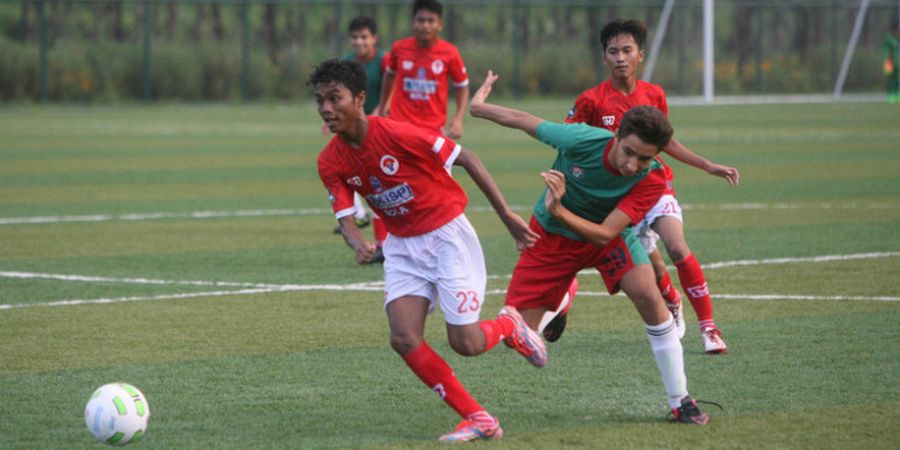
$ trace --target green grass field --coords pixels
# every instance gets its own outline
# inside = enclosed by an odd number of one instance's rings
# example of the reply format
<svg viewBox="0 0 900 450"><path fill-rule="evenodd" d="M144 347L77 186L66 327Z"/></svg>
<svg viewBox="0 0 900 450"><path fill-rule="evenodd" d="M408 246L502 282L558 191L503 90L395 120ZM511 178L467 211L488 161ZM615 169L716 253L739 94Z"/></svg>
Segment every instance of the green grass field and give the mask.
<svg viewBox="0 0 900 450"><path fill-rule="evenodd" d="M335 223L315 170L315 157L325 142L312 103L299 106L0 107L0 449L99 447L84 427L83 408L93 389L108 382L127 381L144 390L153 414L141 448L444 448L435 439L455 426L456 415L420 383L390 348L380 289L381 267L358 267L341 239L330 233ZM672 107L676 136L698 153L742 170L739 189L671 160L679 196L686 209L687 238L706 271L729 353L718 357L703 355L693 312L687 309L688 333L684 341L689 387L694 396L723 404L706 428L667 424L664 392L641 322L626 298L604 296L599 276L584 274L565 337L549 346L550 364L539 371L502 346L478 358L457 357L447 346L440 312L429 318L428 338L479 401L501 419L507 436L500 442L475 444L480 448L899 448L900 409L900 108L877 104ZM554 152L524 135L468 117L463 144L480 154L509 199L526 218L543 185L537 173L549 165ZM456 175L470 194L470 217L483 242L493 291L503 290L517 257L512 241L465 173ZM549 118L561 119L571 101L547 99L510 103ZM502 294L490 294L483 316L492 316L502 305Z"/></svg>

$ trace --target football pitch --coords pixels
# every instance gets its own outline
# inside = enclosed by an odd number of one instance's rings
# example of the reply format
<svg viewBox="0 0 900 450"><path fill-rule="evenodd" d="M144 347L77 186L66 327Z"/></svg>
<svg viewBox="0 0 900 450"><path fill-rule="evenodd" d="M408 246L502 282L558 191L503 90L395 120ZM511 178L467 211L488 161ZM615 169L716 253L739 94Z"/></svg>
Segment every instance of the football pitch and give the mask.
<svg viewBox="0 0 900 450"><path fill-rule="evenodd" d="M0 109L0 449L98 447L84 426L83 409L94 388L117 380L133 384L145 392L153 415L140 448L446 448L435 439L455 426L458 417L421 383L389 347L379 266L358 266L341 238L332 234L335 221L315 170L316 156L325 143L312 102L295 106L116 106L64 107L6 106ZM448 347L440 311L430 316L426 336L480 403L500 419L506 435L502 441L477 444L479 448L899 448L900 433L900 109L893 104L845 104L672 107L670 115L679 140L709 159L741 169L742 181L738 188L668 158L685 214L687 239L706 271L717 319L730 350L723 356L704 355L693 311L686 305L685 363L691 395L722 404L723 410L707 405L711 424L698 428L668 423L663 387L640 319L626 297L606 295L598 274L585 272L563 338L548 346L550 363L537 370L502 345L475 359L458 356ZM511 203L526 219L543 186L539 173L553 161L553 151L523 134L468 117L462 144L478 153ZM502 305L503 292L517 257L513 241L463 169L453 172L470 196L468 215L482 240L490 279L483 317L492 317ZM571 104L570 98L499 102L560 121Z"/></svg>

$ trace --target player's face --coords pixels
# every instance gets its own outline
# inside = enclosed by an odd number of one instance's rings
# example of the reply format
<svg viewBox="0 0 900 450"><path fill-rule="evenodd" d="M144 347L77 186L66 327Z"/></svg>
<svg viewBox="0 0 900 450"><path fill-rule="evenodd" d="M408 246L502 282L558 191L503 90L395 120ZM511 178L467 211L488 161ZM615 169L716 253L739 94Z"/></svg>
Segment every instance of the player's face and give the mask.
<svg viewBox="0 0 900 450"><path fill-rule="evenodd" d="M623 138L618 138L614 149L610 156L610 163L624 176L633 176L647 169L653 160L659 153L659 149L655 145L646 143L639 138L636 134L631 134Z"/></svg>
<svg viewBox="0 0 900 450"><path fill-rule="evenodd" d="M359 58L368 58L374 55L376 52L375 46L377 42L377 36L373 35L367 27L362 29L353 31L350 34L350 43L355 55Z"/></svg>
<svg viewBox="0 0 900 450"><path fill-rule="evenodd" d="M320 83L315 86L315 95L318 111L330 132L336 133L351 130L362 111L362 106L365 100L365 92L360 92L355 98L350 90L341 83L334 81L327 83Z"/></svg>
<svg viewBox="0 0 900 450"><path fill-rule="evenodd" d="M607 43L607 47L604 53L604 60L614 78L625 79L634 78L636 73L637 67L643 60L644 54L643 50L639 49L632 35L625 33L612 37Z"/></svg>
<svg viewBox="0 0 900 450"><path fill-rule="evenodd" d="M437 38L442 28L442 20L440 16L431 11L424 10L420 10L413 16L413 29L416 39L421 43L425 43L429 44L434 42Z"/></svg>

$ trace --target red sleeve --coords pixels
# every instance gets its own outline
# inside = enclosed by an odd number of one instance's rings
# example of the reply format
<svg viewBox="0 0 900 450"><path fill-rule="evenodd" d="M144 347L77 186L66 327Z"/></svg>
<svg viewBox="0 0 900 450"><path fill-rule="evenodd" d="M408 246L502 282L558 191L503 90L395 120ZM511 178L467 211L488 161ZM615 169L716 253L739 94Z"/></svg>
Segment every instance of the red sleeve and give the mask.
<svg viewBox="0 0 900 450"><path fill-rule="evenodd" d="M468 86L469 82L465 66L462 58L457 48L454 48L452 53L449 70L450 79L454 86L455 87L463 87Z"/></svg>
<svg viewBox="0 0 900 450"><path fill-rule="evenodd" d="M659 91L659 98L656 107L661 111L667 116L668 114L668 109L666 97L664 90L660 86Z"/></svg>
<svg viewBox="0 0 900 450"><path fill-rule="evenodd" d="M569 111L565 120L566 123L586 123L590 125L596 125L592 123L594 103L588 96L586 92L583 92L576 100L575 104L570 111Z"/></svg>
<svg viewBox="0 0 900 450"><path fill-rule="evenodd" d="M623 212L631 218L633 224L639 223L649 211L653 208L665 191L666 183L664 172L661 168L651 170L648 175L631 189L618 203L616 208Z"/></svg>
<svg viewBox="0 0 900 450"><path fill-rule="evenodd" d="M390 63L392 52L388 51L389 52L385 52L382 58L381 63L381 70L383 74L385 71Z"/></svg>
<svg viewBox="0 0 900 450"><path fill-rule="evenodd" d="M396 49L400 41L394 43L389 51L385 54L384 70L393 73L397 72L398 64L396 55L397 55Z"/></svg>
<svg viewBox="0 0 900 450"><path fill-rule="evenodd" d="M323 184L328 192L331 205L337 219L353 214L355 211L353 192L344 182L339 172L333 163L325 159L325 150L319 155L318 162L318 173Z"/></svg>

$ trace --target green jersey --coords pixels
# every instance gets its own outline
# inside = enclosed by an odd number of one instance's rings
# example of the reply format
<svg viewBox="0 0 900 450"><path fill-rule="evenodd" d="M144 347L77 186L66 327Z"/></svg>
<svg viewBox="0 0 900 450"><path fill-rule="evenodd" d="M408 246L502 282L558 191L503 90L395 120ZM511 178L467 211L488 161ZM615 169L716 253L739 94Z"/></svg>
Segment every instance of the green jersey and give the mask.
<svg viewBox="0 0 900 450"><path fill-rule="evenodd" d="M611 131L583 124L562 124L545 121L536 128L536 138L557 150L558 154L551 168L566 174L566 193L561 201L563 205L577 215L596 223L601 223L619 204L631 192L630 202L620 208L636 222L656 203L665 185L664 177L655 177L642 185L642 189L632 193L633 188L647 178L652 171L657 170L662 174L662 165L655 158L648 169L633 176L621 176L607 163L607 154L615 136ZM534 209L534 216L545 230L576 240L585 240L567 228L550 215L544 204L544 195L541 195ZM624 232L631 232L631 227L627 227Z"/></svg>
<svg viewBox="0 0 900 450"><path fill-rule="evenodd" d="M374 58L367 62L362 64L366 72L367 81L366 86L367 95L364 105L364 113L371 114L373 110L377 107L380 97L384 65L384 58L386 51L382 50L378 50ZM342 60L357 61L355 54L351 54L345 55Z"/></svg>

